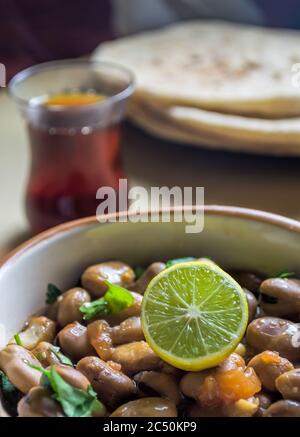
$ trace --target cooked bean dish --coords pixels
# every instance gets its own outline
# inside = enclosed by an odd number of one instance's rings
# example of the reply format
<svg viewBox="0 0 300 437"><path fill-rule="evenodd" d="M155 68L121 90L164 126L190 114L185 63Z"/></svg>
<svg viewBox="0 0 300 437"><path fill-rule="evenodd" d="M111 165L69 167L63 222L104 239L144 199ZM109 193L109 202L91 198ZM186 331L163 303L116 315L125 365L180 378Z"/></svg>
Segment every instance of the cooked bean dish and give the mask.
<svg viewBox="0 0 300 437"><path fill-rule="evenodd" d="M134 268L121 261L109 261L90 266L84 270L77 285L68 290L60 290L55 284L48 284L45 309L42 314L32 316L0 352L0 380L2 404L9 415L24 417L108 417L208 417L300 416L300 332L298 326L300 310L300 281L292 272L283 272L271 278L261 273L249 271L224 271L211 260L200 258L185 258L166 262L155 262L144 268L140 266Z"/></svg>

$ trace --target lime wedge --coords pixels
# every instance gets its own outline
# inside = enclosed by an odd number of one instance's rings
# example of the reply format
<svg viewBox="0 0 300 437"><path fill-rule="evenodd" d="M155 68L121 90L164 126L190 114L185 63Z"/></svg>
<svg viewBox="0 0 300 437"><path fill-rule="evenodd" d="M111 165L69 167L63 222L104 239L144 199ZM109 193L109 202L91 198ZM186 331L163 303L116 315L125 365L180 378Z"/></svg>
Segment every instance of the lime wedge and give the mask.
<svg viewBox="0 0 300 437"><path fill-rule="evenodd" d="M236 347L243 336L247 326L248 310L245 294L237 282L216 265L210 262L200 262L196 261L177 264L163 271L154 278L148 286L142 302L142 325L145 337L148 343L158 356L171 365L184 370L196 371L215 366L225 359Z"/></svg>

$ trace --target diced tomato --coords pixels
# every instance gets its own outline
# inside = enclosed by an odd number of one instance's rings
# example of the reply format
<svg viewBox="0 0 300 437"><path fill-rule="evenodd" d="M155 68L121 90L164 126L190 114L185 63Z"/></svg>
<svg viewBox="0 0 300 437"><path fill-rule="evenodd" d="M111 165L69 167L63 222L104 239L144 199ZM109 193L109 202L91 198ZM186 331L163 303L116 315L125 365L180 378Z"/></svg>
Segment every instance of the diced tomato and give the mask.
<svg viewBox="0 0 300 437"><path fill-rule="evenodd" d="M278 353L276 352L268 351L264 351L266 352L261 353L261 360L266 364L279 364L280 362L280 357Z"/></svg>
<svg viewBox="0 0 300 437"><path fill-rule="evenodd" d="M259 392L261 389L261 383L255 372L252 368L248 368L244 371L240 369L230 370L226 372L221 372L217 373L215 377L217 382L220 396L223 402L227 403L230 402L234 402L240 399L247 399Z"/></svg>

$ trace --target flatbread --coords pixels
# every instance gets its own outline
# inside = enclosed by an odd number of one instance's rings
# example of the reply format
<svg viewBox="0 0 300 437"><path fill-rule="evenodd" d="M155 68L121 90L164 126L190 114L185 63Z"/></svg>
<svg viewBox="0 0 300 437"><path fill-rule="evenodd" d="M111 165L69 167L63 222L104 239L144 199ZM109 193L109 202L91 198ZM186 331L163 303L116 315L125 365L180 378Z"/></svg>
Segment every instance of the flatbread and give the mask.
<svg viewBox="0 0 300 437"><path fill-rule="evenodd" d="M219 135L221 139L227 138L232 141L236 139L243 142L274 146L277 144L285 144L286 147L293 144L300 149L300 118L282 119L271 120L265 119L249 118L241 116L223 114L194 108L180 107L176 106L167 109L166 111L169 117L180 126L189 127L198 132L205 133L211 135Z"/></svg>
<svg viewBox="0 0 300 437"><path fill-rule="evenodd" d="M238 116L216 113L195 108L177 107L171 107L164 109L138 102L131 102L129 110L130 118L139 126L151 134L164 139L186 144L251 153L300 156L300 118L275 120L254 119Z"/></svg>
<svg viewBox="0 0 300 437"><path fill-rule="evenodd" d="M129 68L135 73L137 80L136 97L142 98L145 102L154 100L161 105L175 105L192 106L213 111L269 118L284 118L300 115L300 89L297 85L297 74L291 70L293 65L300 62L300 31L269 29L252 26L212 21L191 21L173 25L163 29L144 33L102 44L94 53L94 58L120 63Z"/></svg>

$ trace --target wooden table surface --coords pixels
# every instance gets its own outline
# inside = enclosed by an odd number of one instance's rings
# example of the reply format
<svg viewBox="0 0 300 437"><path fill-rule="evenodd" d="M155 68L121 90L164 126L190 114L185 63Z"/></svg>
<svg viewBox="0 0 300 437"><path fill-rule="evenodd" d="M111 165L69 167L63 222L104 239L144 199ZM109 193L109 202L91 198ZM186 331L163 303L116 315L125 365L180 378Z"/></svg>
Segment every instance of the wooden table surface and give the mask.
<svg viewBox="0 0 300 437"><path fill-rule="evenodd" d="M123 145L122 150L125 167L131 185L140 185L148 188L152 186L205 186L205 204L221 204L242 206L261 209L300 219L299 193L300 189L300 158L280 158L232 153L178 145L152 138L128 123L124 128ZM8 97L5 91L0 91L0 209L0 255L28 236L27 225L23 209L23 194L30 161L25 129L15 105Z"/></svg>

